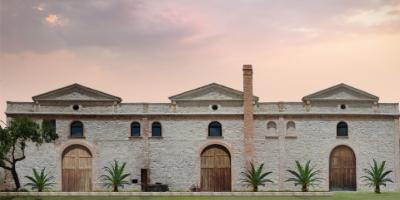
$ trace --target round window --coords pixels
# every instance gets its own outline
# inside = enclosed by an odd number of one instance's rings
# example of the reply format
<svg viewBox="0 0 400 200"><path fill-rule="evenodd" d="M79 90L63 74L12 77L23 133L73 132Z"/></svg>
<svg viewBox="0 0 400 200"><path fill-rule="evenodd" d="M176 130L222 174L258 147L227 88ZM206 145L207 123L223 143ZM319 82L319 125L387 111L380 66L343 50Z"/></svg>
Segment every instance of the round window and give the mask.
<svg viewBox="0 0 400 200"><path fill-rule="evenodd" d="M345 104L341 104L340 107L342 109L346 109L347 106Z"/></svg>
<svg viewBox="0 0 400 200"><path fill-rule="evenodd" d="M217 110L219 108L218 105L213 105L211 106L212 110Z"/></svg>
<svg viewBox="0 0 400 200"><path fill-rule="evenodd" d="M80 106L76 104L72 106L73 110L75 110L75 111L79 110Z"/></svg>

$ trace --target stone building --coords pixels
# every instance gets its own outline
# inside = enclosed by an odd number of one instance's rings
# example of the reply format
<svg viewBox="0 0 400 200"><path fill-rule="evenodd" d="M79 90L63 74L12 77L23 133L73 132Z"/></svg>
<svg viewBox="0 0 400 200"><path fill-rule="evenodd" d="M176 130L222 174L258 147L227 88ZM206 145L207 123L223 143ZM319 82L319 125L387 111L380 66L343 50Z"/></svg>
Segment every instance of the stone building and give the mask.
<svg viewBox="0 0 400 200"><path fill-rule="evenodd" d="M367 168L374 158L380 161L387 160L387 167L394 170L390 177L395 182L388 184L385 190L396 190L400 188L400 160L399 141L400 133L398 103L379 103L378 97L344 84L340 84L304 97L300 102L260 102L258 97L253 95L252 67L246 64L243 68L243 92L218 84L214 83L172 96L169 103L123 103L121 98L80 85L75 84L32 97L33 102L7 102L7 109L6 113L8 121L17 116L29 116L38 121L49 120L53 123L60 137L56 142L39 146L29 145L27 151L27 158L17 165L22 184L26 182L25 175L30 175L32 168L46 168L56 179L56 190L69 191L96 191L105 189L98 177L103 173L103 168L115 159L119 161L127 162L126 172L130 173L128 189L139 190L142 184L163 183L168 184L171 190L188 190L193 185L198 185L204 191L232 191L250 189L240 181L242 173L252 160L256 164L265 163L266 170L274 172L269 177L275 181L259 189L264 190L299 190L290 182L285 182L290 176L286 170L293 169L296 159L304 163L309 160L321 171L322 181L313 190L368 190L367 186L362 182L363 168Z"/></svg>

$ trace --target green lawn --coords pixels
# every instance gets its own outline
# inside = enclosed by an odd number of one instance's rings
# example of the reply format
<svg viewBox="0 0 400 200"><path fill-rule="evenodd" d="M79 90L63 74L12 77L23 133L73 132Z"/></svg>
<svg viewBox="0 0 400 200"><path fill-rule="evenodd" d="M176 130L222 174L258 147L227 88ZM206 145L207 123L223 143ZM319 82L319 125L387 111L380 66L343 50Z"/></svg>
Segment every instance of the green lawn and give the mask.
<svg viewBox="0 0 400 200"><path fill-rule="evenodd" d="M394 192L378 194L371 193L357 192L338 192L340 193L335 193L335 195L331 197L0 197L1 200L206 200L210 199L217 200L307 200L305 199L318 200L320 199L325 200L400 200L400 192Z"/></svg>
<svg viewBox="0 0 400 200"><path fill-rule="evenodd" d="M378 194L362 192L337 192L334 196L330 197L0 197L1 200L190 200L204 200L208 199L223 200L281 200L307 200L305 199L318 200L320 199L325 200L361 200L400 200L400 192L393 192Z"/></svg>

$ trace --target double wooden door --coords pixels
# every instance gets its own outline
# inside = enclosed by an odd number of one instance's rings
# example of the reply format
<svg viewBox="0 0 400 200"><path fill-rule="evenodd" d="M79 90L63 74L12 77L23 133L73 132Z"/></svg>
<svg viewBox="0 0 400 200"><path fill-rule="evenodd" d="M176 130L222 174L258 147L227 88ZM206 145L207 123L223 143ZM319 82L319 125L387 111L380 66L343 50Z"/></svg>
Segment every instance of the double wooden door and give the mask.
<svg viewBox="0 0 400 200"><path fill-rule="evenodd" d="M90 153L86 148L82 146L75 145L68 148L64 153L62 163L62 191L67 192L82 192L91 191L92 185L92 157Z"/></svg>
<svg viewBox="0 0 400 200"><path fill-rule="evenodd" d="M330 159L330 190L356 190L356 161L355 156L353 152L349 147L343 146L339 146L332 151Z"/></svg>
<svg viewBox="0 0 400 200"><path fill-rule="evenodd" d="M210 146L203 151L201 155L201 191L211 191L218 192L231 191L231 162L229 152L224 147L220 146Z"/></svg>

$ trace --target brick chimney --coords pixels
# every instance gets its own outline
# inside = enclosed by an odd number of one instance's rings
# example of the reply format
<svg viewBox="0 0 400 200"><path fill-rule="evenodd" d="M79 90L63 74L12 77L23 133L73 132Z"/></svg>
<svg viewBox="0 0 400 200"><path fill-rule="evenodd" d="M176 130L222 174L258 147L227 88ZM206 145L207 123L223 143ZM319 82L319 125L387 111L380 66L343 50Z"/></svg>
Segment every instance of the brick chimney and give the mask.
<svg viewBox="0 0 400 200"><path fill-rule="evenodd" d="M249 167L251 161L252 163L254 155L253 138L253 101L254 103L253 94L253 74L252 65L243 65L243 100L244 98L243 104L244 122L243 120L244 126L244 156L246 164L246 167Z"/></svg>

